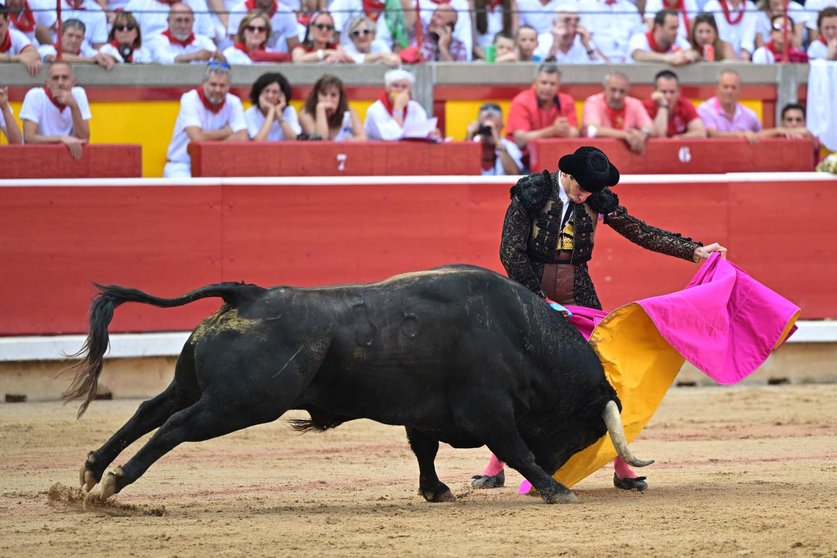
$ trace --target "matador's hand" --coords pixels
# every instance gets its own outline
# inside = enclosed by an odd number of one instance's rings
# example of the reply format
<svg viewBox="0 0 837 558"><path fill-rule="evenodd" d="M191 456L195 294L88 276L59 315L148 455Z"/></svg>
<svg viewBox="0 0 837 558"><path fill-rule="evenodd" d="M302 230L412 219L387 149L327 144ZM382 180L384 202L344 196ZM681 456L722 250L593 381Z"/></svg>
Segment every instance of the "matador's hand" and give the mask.
<svg viewBox="0 0 837 558"><path fill-rule="evenodd" d="M698 261L707 259L712 253L716 251L720 253L722 258L726 259L727 249L718 243L713 243L706 246L701 246L697 247L694 251L694 256L698 258L697 262Z"/></svg>

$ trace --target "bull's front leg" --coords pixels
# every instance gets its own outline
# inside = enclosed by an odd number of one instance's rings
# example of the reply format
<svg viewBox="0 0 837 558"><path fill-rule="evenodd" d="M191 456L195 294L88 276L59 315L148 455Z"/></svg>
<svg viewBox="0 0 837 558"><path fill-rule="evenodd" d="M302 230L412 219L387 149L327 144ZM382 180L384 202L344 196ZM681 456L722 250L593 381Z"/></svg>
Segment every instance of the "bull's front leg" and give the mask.
<svg viewBox="0 0 837 558"><path fill-rule="evenodd" d="M436 473L434 461L439 447L439 442L414 429L407 426L406 430L409 443L417 458L420 470L419 493L429 502L442 502L456 500L448 486L441 482Z"/></svg>

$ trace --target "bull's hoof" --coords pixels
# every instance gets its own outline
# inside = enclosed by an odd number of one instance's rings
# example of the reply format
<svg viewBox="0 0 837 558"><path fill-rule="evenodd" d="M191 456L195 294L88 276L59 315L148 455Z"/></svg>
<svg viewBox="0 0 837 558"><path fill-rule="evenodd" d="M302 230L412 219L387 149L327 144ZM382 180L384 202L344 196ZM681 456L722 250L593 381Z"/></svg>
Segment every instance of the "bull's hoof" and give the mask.
<svg viewBox="0 0 837 558"><path fill-rule="evenodd" d="M119 490L117 482L119 477L122 477L123 471L121 467L116 467L114 471L108 472L102 481L102 489L100 498L103 502L118 492Z"/></svg>
<svg viewBox="0 0 837 558"><path fill-rule="evenodd" d="M557 491L547 494L542 493L542 497L545 503L550 504L571 504L578 503L578 500L574 493L567 489L564 491Z"/></svg>
<svg viewBox="0 0 837 558"><path fill-rule="evenodd" d="M497 475L476 475L472 477L471 484L472 487L478 489L488 489L504 487L505 477L504 471L500 471Z"/></svg>
<svg viewBox="0 0 837 558"><path fill-rule="evenodd" d="M95 461L90 451L86 460L80 469L80 484L84 492L88 492L98 483L101 478L93 469Z"/></svg>
<svg viewBox="0 0 837 558"><path fill-rule="evenodd" d="M646 481L646 477L626 478L625 479L619 478L614 472L613 483L616 488L627 490L635 490L639 492L643 492L649 487Z"/></svg>
<svg viewBox="0 0 837 558"><path fill-rule="evenodd" d="M430 490L419 489L419 494L425 498L425 500L432 503L447 502L456 500L456 498L447 486L443 483L439 483L436 489Z"/></svg>

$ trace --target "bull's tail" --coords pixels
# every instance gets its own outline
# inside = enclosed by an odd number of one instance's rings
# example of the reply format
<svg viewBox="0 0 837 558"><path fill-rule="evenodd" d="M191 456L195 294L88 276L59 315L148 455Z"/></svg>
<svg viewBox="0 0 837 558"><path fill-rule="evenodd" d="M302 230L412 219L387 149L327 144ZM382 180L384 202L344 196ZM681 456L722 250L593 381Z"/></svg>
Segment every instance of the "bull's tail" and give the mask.
<svg viewBox="0 0 837 558"><path fill-rule="evenodd" d="M228 304L234 307L264 291L261 287L240 283L220 283L202 287L176 298L169 299L156 297L138 290L111 285L105 286L94 284L100 293L92 303L89 316L89 333L80 351L71 357L82 359L74 366L75 376L69 388L61 395L65 402L84 398L78 412L79 418L83 415L90 403L96 396L99 378L103 363L103 358L109 346L109 337L108 328L116 308L124 302L137 302L162 307L173 307L182 306L203 298L220 297Z"/></svg>

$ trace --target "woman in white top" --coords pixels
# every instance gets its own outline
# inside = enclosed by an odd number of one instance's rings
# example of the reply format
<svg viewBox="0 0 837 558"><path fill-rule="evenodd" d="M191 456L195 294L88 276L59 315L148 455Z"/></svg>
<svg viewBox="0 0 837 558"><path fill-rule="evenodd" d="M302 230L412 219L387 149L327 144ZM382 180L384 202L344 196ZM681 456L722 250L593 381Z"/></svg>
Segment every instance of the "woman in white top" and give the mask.
<svg viewBox="0 0 837 558"><path fill-rule="evenodd" d="M111 30L108 37L108 42L99 49L100 53L112 59L117 63L153 63L153 57L150 51L142 45L142 37L140 27L138 22L131 12L120 12L115 15Z"/></svg>
<svg viewBox="0 0 837 558"><path fill-rule="evenodd" d="M264 73L255 81L251 89L250 98L253 106L244 112L249 138L254 141L271 141L294 140L301 131L296 111L289 103L291 99L291 86L282 73Z"/></svg>
<svg viewBox="0 0 837 558"><path fill-rule="evenodd" d="M392 52L386 42L376 39L376 23L363 14L351 20L347 27L347 32L351 43L345 44L345 52L357 63L382 63L392 67L398 67L401 63L400 57Z"/></svg>
<svg viewBox="0 0 837 558"><path fill-rule="evenodd" d="M357 114L348 104L348 100L342 81L336 76L329 74L324 74L314 85L308 97L300 114L300 122L302 129L310 138L314 138L337 141L366 141L366 134Z"/></svg>
<svg viewBox="0 0 837 558"><path fill-rule="evenodd" d="M257 63L285 62L289 60L289 54L277 52L267 46L273 34L272 25L268 14L259 10L251 10L241 20L235 38L235 43L223 51L223 55L229 64L244 65L249 65Z"/></svg>

